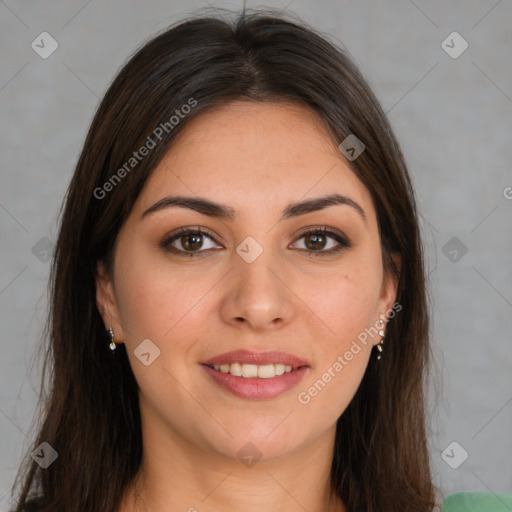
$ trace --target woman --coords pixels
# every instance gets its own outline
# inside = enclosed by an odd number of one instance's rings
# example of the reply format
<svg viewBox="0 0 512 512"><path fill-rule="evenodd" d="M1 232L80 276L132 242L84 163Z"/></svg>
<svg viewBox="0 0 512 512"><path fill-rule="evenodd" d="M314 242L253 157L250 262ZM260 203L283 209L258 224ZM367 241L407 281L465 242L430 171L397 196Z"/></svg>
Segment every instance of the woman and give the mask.
<svg viewBox="0 0 512 512"><path fill-rule="evenodd" d="M41 427L22 474L16 511L228 511L232 510L385 511L431 511L435 505L425 430L424 387L429 362L428 321L423 262L414 195L402 153L378 101L348 55L303 23L264 13L242 14L232 22L209 17L185 20L149 41L123 67L108 90L94 118L67 195L53 267L48 359L52 382Z"/></svg>

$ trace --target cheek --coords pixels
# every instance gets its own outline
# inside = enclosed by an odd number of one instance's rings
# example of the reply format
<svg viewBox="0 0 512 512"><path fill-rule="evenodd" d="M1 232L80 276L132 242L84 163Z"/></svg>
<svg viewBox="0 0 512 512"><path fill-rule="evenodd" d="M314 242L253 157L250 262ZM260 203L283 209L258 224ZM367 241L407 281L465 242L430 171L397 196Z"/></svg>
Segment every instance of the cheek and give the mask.
<svg viewBox="0 0 512 512"><path fill-rule="evenodd" d="M191 389L188 361L194 358L193 352L199 329L204 325L204 307L208 292L215 283L200 272L192 270L187 272L177 265L163 264L133 254L130 259L119 260L119 284L116 288L119 314L125 337L124 341L133 372L144 395L153 401L161 411L190 407L190 399L178 383L187 383L184 388ZM148 339L157 346L159 351L157 358L147 366L141 364L136 355L142 342ZM153 345L146 345L153 358Z"/></svg>
<svg viewBox="0 0 512 512"><path fill-rule="evenodd" d="M322 331L330 333L318 338L316 342L320 346L315 352L315 366L309 379L301 385L297 395L298 402L309 409L310 418L318 417L323 422L334 423L349 404L357 390L364 375L373 346L372 341L377 332L373 327L378 317L377 308L380 292L381 278L378 263L362 260L342 273L336 273L315 282L319 287L308 303L314 313L320 317L327 328Z"/></svg>
<svg viewBox="0 0 512 512"><path fill-rule="evenodd" d="M362 260L357 263L346 267L341 271L326 274L321 277L317 276L310 289L314 289L314 293L309 292L308 305L316 317L321 319L326 329L328 346L335 350L342 350L355 338L378 319L377 307L379 300L382 275L379 266L372 262Z"/></svg>
<svg viewBox="0 0 512 512"><path fill-rule="evenodd" d="M336 333L336 337L341 342L345 341L349 338L356 335L360 330L365 328L374 316L376 301L378 295L377 291L362 287L360 282L353 277L344 276L340 279L331 287L324 306L328 320L332 326L332 330Z"/></svg>
<svg viewBox="0 0 512 512"><path fill-rule="evenodd" d="M176 332L190 324L197 330L197 321L191 321L196 315L196 309L213 285L202 273L194 270L186 271L180 265L165 264L154 258L148 258L146 254L131 253L130 257L119 258L116 269L116 293L119 317L125 336L125 344L134 345L147 338L154 340L157 345L167 342Z"/></svg>

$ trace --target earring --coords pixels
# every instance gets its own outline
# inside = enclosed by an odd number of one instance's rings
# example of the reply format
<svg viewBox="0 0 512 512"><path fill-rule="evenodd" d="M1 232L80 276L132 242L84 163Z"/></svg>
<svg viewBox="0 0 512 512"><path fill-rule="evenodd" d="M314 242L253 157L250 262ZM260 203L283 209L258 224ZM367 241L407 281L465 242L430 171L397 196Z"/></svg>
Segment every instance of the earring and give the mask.
<svg viewBox="0 0 512 512"><path fill-rule="evenodd" d="M384 330L382 328L384 322L381 318L379 321L380 326L381 324L381 329L379 330L379 334L381 337L381 339L378 345L376 345L377 349L379 352L378 357L377 355L377 360L379 360L381 359L381 355L383 351L383 341L385 334Z"/></svg>
<svg viewBox="0 0 512 512"><path fill-rule="evenodd" d="M114 341L114 331L112 326L111 325L108 332L110 337L110 342L109 347L112 351L113 352L116 350L117 346L115 342Z"/></svg>

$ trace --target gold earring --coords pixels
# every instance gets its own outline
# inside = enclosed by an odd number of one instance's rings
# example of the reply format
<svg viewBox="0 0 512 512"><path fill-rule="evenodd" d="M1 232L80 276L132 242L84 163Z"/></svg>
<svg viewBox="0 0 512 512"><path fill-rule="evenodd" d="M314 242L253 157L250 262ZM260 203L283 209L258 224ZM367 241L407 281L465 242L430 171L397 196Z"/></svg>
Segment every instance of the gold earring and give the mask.
<svg viewBox="0 0 512 512"><path fill-rule="evenodd" d="M110 336L110 343L109 347L112 351L113 352L116 350L117 346L115 342L114 341L114 331L112 326L111 325L108 332Z"/></svg>
<svg viewBox="0 0 512 512"><path fill-rule="evenodd" d="M383 342L385 334L384 330L381 328L379 331L379 335L381 336L381 339L378 345L376 345L377 349L379 352L378 357L377 355L377 360L379 360L381 359L381 355L383 351ZM382 326L384 323L384 322L381 318L378 323Z"/></svg>

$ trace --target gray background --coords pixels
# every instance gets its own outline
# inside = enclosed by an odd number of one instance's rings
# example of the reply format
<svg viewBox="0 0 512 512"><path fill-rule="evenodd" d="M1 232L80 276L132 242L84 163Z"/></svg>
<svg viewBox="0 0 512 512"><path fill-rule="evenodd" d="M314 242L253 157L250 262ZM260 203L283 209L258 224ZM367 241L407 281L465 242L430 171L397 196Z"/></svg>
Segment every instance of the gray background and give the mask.
<svg viewBox="0 0 512 512"><path fill-rule="evenodd" d="M272 1L265 6L288 9L345 45L375 90L396 131L415 182L422 215L433 307L432 337L439 385L430 391L431 450L437 486L442 494L466 490L512 492L512 187L512 69L512 1L504 0L442 2L402 0L386 1ZM0 510L8 508L8 495L18 463L34 432L35 406L40 384L40 362L34 359L46 313L46 284L50 265L45 260L49 240L55 242L57 213L96 107L117 69L136 48L156 32L198 8L208 7L204 1L71 1L37 2L0 0L0 32L2 55L0 66L1 152L0 224L2 232L0 284L1 329L0 394ZM60 46L45 60L30 47L44 30L50 33ZM462 55L452 59L440 44L455 30L470 44ZM216 2L214 6L239 9L242 2ZM461 44L447 40L456 52ZM462 461L465 449L468 459L454 469ZM263 7L249 1L247 7Z"/></svg>

